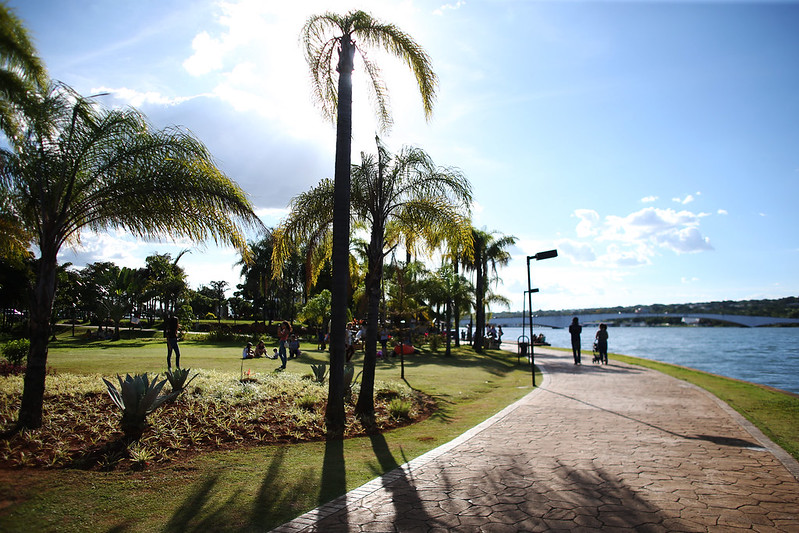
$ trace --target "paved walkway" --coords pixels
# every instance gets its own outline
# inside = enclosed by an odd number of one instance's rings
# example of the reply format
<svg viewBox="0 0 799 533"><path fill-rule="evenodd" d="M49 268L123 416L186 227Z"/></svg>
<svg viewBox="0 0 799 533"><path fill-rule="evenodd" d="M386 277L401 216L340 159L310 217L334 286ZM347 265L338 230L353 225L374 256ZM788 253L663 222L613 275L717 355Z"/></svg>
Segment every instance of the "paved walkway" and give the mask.
<svg viewBox="0 0 799 533"><path fill-rule="evenodd" d="M274 532L399 532L638 531L799 531L799 465L731 409L701 389L654 371L615 362L603 367L587 363L577 368L564 353L536 349L536 363L546 372L542 385L518 402L453 441L353 491L278 528Z"/></svg>

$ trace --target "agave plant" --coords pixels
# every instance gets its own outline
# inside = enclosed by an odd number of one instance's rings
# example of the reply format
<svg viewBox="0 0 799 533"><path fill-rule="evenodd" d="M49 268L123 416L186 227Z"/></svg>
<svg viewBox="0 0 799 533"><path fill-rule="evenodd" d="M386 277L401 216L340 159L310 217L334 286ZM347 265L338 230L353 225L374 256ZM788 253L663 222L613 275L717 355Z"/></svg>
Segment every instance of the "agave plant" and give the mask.
<svg viewBox="0 0 799 533"><path fill-rule="evenodd" d="M324 383L325 379L327 370L327 365L323 363L318 365L312 364L310 365L312 370L314 374L314 381L320 383Z"/></svg>
<svg viewBox="0 0 799 533"><path fill-rule="evenodd" d="M351 396L352 392L352 387L357 379L361 374L360 371L357 377L354 372L355 370L354 365L350 364L346 364L344 368L344 391L345 398Z"/></svg>
<svg viewBox="0 0 799 533"><path fill-rule="evenodd" d="M182 369L178 368L174 370L168 370L165 374L173 392L181 392L199 375L196 373L187 381L191 369Z"/></svg>
<svg viewBox="0 0 799 533"><path fill-rule="evenodd" d="M173 392L163 396L159 395L167 380L165 379L157 383L154 378L151 382L149 376L145 373L132 376L127 374L124 382L118 374L119 390L109 381L103 378L113 402L122 410L121 428L126 437L130 440L136 440L140 438L146 425L146 416L165 402L175 398L180 392Z"/></svg>

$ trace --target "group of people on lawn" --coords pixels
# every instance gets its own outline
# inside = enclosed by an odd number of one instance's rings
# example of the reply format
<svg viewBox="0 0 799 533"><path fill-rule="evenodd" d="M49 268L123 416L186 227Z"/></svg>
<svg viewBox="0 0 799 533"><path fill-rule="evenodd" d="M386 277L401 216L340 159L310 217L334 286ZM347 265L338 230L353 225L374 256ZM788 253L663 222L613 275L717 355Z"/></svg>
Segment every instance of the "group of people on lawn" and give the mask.
<svg viewBox="0 0 799 533"><path fill-rule="evenodd" d="M300 342L298 338L292 331L291 324L287 321L283 321L278 327L278 347L273 349L273 355L268 356L266 350L263 340L259 341L253 350L253 343L249 341L244 348L242 354L242 359L264 358L277 359L279 358L281 362L281 369L286 369L287 358L295 358L301 354L300 347Z"/></svg>

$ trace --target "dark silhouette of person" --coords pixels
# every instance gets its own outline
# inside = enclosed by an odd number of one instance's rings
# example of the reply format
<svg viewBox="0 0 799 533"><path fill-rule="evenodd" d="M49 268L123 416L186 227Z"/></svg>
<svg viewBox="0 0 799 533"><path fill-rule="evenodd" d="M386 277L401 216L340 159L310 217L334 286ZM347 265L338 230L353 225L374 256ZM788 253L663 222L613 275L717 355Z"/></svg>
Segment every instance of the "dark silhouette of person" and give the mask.
<svg viewBox="0 0 799 533"><path fill-rule="evenodd" d="M582 326L579 324L578 317L574 317L570 326L569 327L569 332L571 336L571 340L574 362L575 365L581 365L581 340L580 335L582 331Z"/></svg>
<svg viewBox="0 0 799 533"><path fill-rule="evenodd" d="M599 354L599 362L603 364L608 364L608 339L607 324L601 323L595 337L597 346L597 350Z"/></svg>
<svg viewBox="0 0 799 533"><path fill-rule="evenodd" d="M175 351L175 358L176 368L180 369L180 352L178 342L178 335L179 325L177 317L172 314L167 320L165 335L167 340L167 350L168 348L167 358L168 370L172 370L171 360L172 352Z"/></svg>

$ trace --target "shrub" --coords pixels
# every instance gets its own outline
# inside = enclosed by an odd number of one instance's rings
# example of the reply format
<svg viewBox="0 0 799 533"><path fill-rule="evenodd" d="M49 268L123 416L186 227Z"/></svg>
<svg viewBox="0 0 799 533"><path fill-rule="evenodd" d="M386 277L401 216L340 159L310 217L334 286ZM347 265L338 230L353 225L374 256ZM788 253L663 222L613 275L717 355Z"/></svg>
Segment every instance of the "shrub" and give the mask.
<svg viewBox="0 0 799 533"><path fill-rule="evenodd" d="M440 348L442 340L439 334L434 333L429 336L429 345L432 352L437 353Z"/></svg>
<svg viewBox="0 0 799 533"><path fill-rule="evenodd" d="M228 342L235 341L237 338L236 334L227 325L223 325L220 327L213 327L207 336L208 342Z"/></svg>
<svg viewBox="0 0 799 533"><path fill-rule="evenodd" d="M187 381L187 379L191 369L182 369L178 368L173 371L171 369L165 373L166 378L170 384L172 392L181 392L199 375L195 374L192 378Z"/></svg>
<svg viewBox="0 0 799 533"><path fill-rule="evenodd" d="M406 419L410 418L411 404L409 401L398 398L394 398L396 399L391 400L388 406L389 415L395 419Z"/></svg>
<svg viewBox="0 0 799 533"><path fill-rule="evenodd" d="M163 403L176 397L179 393L175 392L164 396L158 396L167 380L165 379L157 383L154 379L150 382L147 373L140 375L131 376L127 374L124 381L117 375L120 387L118 391L110 381L102 378L113 401L122 411L121 428L126 437L130 440L137 440L141 437L146 424L146 417Z"/></svg>
<svg viewBox="0 0 799 533"><path fill-rule="evenodd" d="M312 394L308 393L298 398L297 402L297 406L305 410L311 411L315 410L316 406L320 401L318 397Z"/></svg>
<svg viewBox="0 0 799 533"><path fill-rule="evenodd" d="M8 362L9 363L14 366L21 366L25 361L30 349L30 341L27 339L18 339L7 342L4 346L2 350L3 355Z"/></svg>
<svg viewBox="0 0 799 533"><path fill-rule="evenodd" d="M310 365L312 370L314 374L314 381L318 383L324 383L327 371L327 365L323 363L318 365L312 364Z"/></svg>

